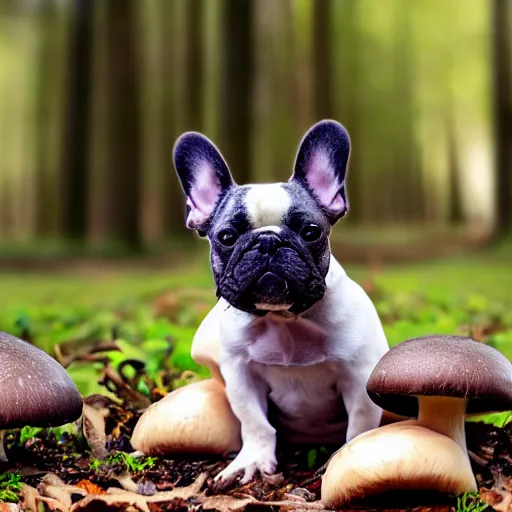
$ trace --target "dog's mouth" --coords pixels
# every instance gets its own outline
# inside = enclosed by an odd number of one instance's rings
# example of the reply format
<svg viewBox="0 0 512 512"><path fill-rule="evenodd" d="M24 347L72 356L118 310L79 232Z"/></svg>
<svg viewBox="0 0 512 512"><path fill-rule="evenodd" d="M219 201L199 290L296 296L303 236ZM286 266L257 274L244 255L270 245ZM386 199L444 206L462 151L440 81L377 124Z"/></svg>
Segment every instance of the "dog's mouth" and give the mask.
<svg viewBox="0 0 512 512"><path fill-rule="evenodd" d="M268 271L261 276L256 283L252 292L258 302L255 304L258 309L269 310L280 310L287 309L293 304L288 300L289 292L288 281L284 278L271 271Z"/></svg>
<svg viewBox="0 0 512 512"><path fill-rule="evenodd" d="M325 279L319 273L314 264L289 247L284 247L268 258L262 258L261 254L256 254L252 251L246 251L239 259L224 275L218 284L217 295L221 296L236 308L259 315L263 315L269 312L300 314L322 298L326 290Z"/></svg>

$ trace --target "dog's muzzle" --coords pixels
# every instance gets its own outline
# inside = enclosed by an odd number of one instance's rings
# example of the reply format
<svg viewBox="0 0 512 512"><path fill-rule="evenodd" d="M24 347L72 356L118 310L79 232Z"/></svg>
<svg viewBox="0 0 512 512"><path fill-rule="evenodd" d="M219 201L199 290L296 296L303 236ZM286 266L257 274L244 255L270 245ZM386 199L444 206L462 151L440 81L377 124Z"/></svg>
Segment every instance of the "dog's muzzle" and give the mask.
<svg viewBox="0 0 512 512"><path fill-rule="evenodd" d="M238 256L231 267L222 280L219 292L225 298L234 306L247 311L270 311L289 310L296 314L304 310L322 297L325 290L325 284L323 277L319 275L312 261L308 261L308 257L300 254L292 241L283 239L275 232L265 232L260 234L248 244Z"/></svg>

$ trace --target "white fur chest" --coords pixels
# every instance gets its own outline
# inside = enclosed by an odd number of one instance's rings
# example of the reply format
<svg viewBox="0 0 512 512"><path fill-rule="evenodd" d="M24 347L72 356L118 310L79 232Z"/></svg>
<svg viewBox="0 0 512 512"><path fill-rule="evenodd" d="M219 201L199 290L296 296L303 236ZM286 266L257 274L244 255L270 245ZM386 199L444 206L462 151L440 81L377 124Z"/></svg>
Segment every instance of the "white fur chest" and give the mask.
<svg viewBox="0 0 512 512"><path fill-rule="evenodd" d="M251 329L251 341L247 349L250 361L249 366L269 387L269 397L276 407L276 420L286 438L293 441L313 440L317 438L322 441L331 440L338 442L343 438L346 417L336 384L340 377L340 366L328 358L326 351L326 333L313 322L302 318L292 320L269 314L256 322Z"/></svg>
<svg viewBox="0 0 512 512"><path fill-rule="evenodd" d="M250 361L266 365L289 366L309 366L318 364L326 361L325 344L326 336L324 331L313 322L303 319L287 319L278 315L269 314L254 322L250 329L250 342L247 348Z"/></svg>

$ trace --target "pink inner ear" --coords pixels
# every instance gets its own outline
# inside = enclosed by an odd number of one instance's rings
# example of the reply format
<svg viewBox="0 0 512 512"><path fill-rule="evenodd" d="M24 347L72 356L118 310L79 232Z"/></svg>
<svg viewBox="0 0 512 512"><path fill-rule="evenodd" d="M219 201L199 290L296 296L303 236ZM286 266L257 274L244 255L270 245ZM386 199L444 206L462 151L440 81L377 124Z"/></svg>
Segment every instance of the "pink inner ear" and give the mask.
<svg viewBox="0 0 512 512"><path fill-rule="evenodd" d="M339 192L341 185L336 178L335 171L331 164L331 160L328 153L323 149L318 149L312 155L306 167L306 178L309 186L320 203L328 209L341 212L345 207L345 203Z"/></svg>
<svg viewBox="0 0 512 512"><path fill-rule="evenodd" d="M191 208L187 221L187 227L196 227L205 222L212 213L220 195L220 187L216 177L214 168L207 161L201 161L194 170L193 177L194 182L187 200L187 205Z"/></svg>

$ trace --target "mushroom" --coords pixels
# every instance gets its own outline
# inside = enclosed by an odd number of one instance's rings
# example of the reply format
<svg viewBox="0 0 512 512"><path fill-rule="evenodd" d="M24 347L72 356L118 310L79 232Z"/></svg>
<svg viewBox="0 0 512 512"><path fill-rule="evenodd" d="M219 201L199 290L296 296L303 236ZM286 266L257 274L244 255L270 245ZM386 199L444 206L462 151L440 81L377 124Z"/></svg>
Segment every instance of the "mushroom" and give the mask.
<svg viewBox="0 0 512 512"><path fill-rule="evenodd" d="M224 385L218 379L209 379L187 385L172 392L148 408L141 417L135 427L131 441L132 447L146 455L158 455L176 453L220 454L239 451L241 447L241 434L239 421L232 411L226 396Z"/></svg>
<svg viewBox="0 0 512 512"><path fill-rule="evenodd" d="M4 430L15 429L25 426L42 427L59 426L76 420L81 416L83 404L80 393L66 370L54 359L45 352L26 342L4 332L0 333L0 460L7 461L3 440Z"/></svg>
<svg viewBox="0 0 512 512"><path fill-rule="evenodd" d="M382 408L400 415L417 418L380 427L356 437L343 447L331 458L322 482L322 501L327 508L336 508L352 500L360 499L387 491L404 490L430 490L453 495L476 490L476 484L468 456L465 439L464 418L466 413L500 411L512 409L512 363L495 349L466 337L436 335L412 339L399 344L390 349L377 364L368 381L367 391L371 399Z"/></svg>

